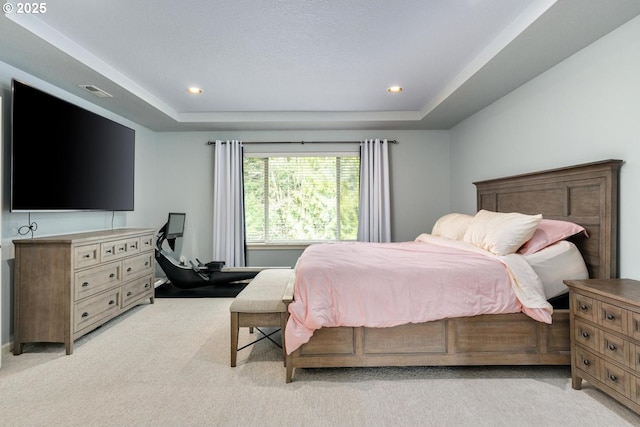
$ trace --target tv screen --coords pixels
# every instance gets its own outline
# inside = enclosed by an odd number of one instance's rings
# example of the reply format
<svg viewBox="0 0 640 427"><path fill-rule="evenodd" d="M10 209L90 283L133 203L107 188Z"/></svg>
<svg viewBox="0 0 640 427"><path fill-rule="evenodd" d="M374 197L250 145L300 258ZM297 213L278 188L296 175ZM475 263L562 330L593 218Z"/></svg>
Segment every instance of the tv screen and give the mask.
<svg viewBox="0 0 640 427"><path fill-rule="evenodd" d="M11 180L11 211L68 211L85 210L132 211L134 207L135 130L122 125L13 79L12 96L12 157Z"/></svg>

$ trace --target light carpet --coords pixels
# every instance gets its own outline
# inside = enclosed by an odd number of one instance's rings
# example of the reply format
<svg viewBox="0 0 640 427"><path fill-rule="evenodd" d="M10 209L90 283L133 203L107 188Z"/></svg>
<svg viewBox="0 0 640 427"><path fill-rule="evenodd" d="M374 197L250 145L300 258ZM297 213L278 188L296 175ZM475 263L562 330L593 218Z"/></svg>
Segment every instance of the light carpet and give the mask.
<svg viewBox="0 0 640 427"><path fill-rule="evenodd" d="M585 383L581 391L572 390L569 367L505 367L297 369L292 383L286 384L280 349L265 340L240 352L236 369L229 366L229 298L157 299L155 304L141 305L77 341L73 355L67 357L61 344L27 344L21 356L4 355L0 372L0 412L2 426L384 426L639 426L640 417L604 394ZM241 331L241 342L248 343L253 338L245 327Z"/></svg>

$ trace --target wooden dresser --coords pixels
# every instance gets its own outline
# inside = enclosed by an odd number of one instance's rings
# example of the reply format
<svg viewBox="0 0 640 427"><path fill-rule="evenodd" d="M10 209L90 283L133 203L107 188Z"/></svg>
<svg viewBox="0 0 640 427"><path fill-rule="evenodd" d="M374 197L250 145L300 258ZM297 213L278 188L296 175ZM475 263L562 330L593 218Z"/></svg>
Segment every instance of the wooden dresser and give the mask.
<svg viewBox="0 0 640 427"><path fill-rule="evenodd" d="M154 303L154 229L114 229L29 239L14 240L15 250L14 285L15 304L14 311L14 355L22 354L23 344L29 342L64 342L67 354L72 354L75 340L146 299Z"/></svg>
<svg viewBox="0 0 640 427"><path fill-rule="evenodd" d="M640 414L640 282L628 279L593 279L565 281L570 290L570 311L572 362L572 387L580 390L583 379L614 398L634 411Z"/></svg>

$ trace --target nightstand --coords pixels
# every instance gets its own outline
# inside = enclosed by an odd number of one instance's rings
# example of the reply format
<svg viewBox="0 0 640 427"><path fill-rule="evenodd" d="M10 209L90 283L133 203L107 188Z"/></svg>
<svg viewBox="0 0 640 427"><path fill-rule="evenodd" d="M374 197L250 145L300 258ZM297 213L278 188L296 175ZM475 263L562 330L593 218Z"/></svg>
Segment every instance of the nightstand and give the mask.
<svg viewBox="0 0 640 427"><path fill-rule="evenodd" d="M588 280L568 280L564 282L570 288L571 360L572 388L580 390L583 379L636 412L640 414L640 281L625 279L592 279Z"/></svg>

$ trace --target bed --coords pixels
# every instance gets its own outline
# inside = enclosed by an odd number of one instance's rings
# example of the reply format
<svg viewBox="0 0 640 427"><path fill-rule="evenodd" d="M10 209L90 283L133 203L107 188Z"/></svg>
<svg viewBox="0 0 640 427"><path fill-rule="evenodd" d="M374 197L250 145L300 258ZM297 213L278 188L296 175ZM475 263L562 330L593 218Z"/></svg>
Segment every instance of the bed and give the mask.
<svg viewBox="0 0 640 427"><path fill-rule="evenodd" d="M570 365L569 322L569 309L555 307L549 323L538 321L523 313L488 314L451 318L386 327L324 327L316 330L306 343L299 346L286 357L286 381L291 383L296 368L396 366L515 365ZM618 190L619 171L622 163L619 159L592 163L484 181L476 182L478 211L505 212L517 212L530 215L540 214L547 219L568 221L585 227L589 238L578 238L574 242L582 255L590 278L617 278ZM284 299L294 299L292 294Z"/></svg>

